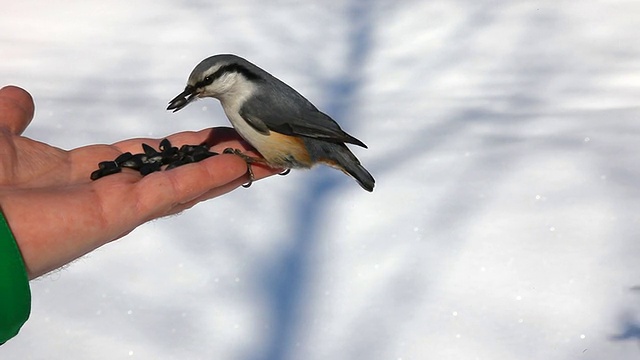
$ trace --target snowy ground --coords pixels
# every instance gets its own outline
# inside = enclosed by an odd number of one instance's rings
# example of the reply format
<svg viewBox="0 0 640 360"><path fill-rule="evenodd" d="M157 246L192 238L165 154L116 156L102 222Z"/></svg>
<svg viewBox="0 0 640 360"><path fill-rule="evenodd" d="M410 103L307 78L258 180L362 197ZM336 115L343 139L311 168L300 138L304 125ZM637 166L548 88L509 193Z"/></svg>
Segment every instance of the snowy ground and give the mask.
<svg viewBox="0 0 640 360"><path fill-rule="evenodd" d="M321 168L268 179L196 207L176 217L155 221L57 272L32 282L33 314L19 336L0 347L0 359L238 359L242 360L325 359L640 359L640 106L640 4L636 1L392 1L148 1L23 1L3 5L0 14L0 83L21 85L35 96L38 115L26 135L67 149L139 136L162 137L170 133L228 124L215 100L201 101L174 115L164 110L168 100L181 91L192 67L207 55L230 52L245 56L295 87L369 145L369 150L353 149L378 180L372 195L338 172Z"/></svg>

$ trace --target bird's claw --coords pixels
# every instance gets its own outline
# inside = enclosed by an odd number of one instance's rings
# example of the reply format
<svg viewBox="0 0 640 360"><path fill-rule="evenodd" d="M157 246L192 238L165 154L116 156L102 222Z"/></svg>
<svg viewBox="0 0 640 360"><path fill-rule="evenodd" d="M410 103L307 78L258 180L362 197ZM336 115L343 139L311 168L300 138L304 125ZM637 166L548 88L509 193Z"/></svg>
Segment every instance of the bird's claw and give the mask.
<svg viewBox="0 0 640 360"><path fill-rule="evenodd" d="M227 148L223 150L223 154L234 154L242 158L245 162L247 166L247 173L249 177L249 181L241 186L245 188L249 188L255 180L255 177L252 168L251 164L258 162L261 159L254 158L243 153L241 150L232 148Z"/></svg>
<svg viewBox="0 0 640 360"><path fill-rule="evenodd" d="M247 183L243 184L242 185L243 188L248 188L251 186L255 179L254 174L252 170L251 164L248 161L247 164L247 172L249 176L249 180Z"/></svg>

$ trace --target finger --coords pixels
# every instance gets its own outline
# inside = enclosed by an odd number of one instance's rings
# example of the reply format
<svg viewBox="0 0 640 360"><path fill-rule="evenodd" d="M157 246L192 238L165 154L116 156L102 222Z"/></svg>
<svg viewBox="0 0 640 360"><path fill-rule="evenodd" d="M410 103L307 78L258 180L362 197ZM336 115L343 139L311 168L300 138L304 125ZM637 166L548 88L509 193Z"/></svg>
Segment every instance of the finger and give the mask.
<svg viewBox="0 0 640 360"><path fill-rule="evenodd" d="M6 127L14 134L19 135L24 131L31 121L33 117L35 108L33 100L31 96L27 91L15 86L7 86L0 89L0 119L0 126Z"/></svg>
<svg viewBox="0 0 640 360"><path fill-rule="evenodd" d="M146 220L170 214L177 208L196 199L206 193L234 182L244 176L247 170L245 161L234 155L221 155L206 159L198 163L190 164L167 171L153 173L143 178L136 184L138 197L138 211L146 215Z"/></svg>
<svg viewBox="0 0 640 360"><path fill-rule="evenodd" d="M237 156L230 154L224 154L206 159L200 162L186 165L167 171L153 173L140 180L137 184L140 194L139 210L147 214L149 219L176 213L192 206L196 203L224 194L240 186L248 181L247 172L247 165L244 160ZM275 174L279 171L268 168L254 167L255 181Z"/></svg>
<svg viewBox="0 0 640 360"><path fill-rule="evenodd" d="M166 215L171 215L179 213L192 207L198 203L223 195L247 183L249 180L248 174L246 172L245 175L233 181L218 187L211 189L195 198L192 200L177 205ZM280 170L276 170L260 166L254 166L253 169L254 177L254 181L262 179L266 177L274 175L280 172Z"/></svg>
<svg viewBox="0 0 640 360"><path fill-rule="evenodd" d="M172 209L168 215L172 215L177 214L181 212L190 208L199 203L222 195L228 193L246 183L246 179L240 178L229 183L216 188L210 190L196 198L192 200L176 206Z"/></svg>

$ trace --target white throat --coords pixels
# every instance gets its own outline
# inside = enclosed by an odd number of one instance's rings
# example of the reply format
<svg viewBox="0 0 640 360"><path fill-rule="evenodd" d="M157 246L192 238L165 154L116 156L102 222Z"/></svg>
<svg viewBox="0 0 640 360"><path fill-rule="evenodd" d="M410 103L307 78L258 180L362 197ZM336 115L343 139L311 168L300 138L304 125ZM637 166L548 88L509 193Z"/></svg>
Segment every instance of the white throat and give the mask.
<svg viewBox="0 0 640 360"><path fill-rule="evenodd" d="M248 123L243 119L239 112L246 100L250 98L256 90L256 86L250 81L239 74L232 73L225 77L225 84L229 84L227 90L216 96L220 102L224 112L235 129L244 139L255 147L260 151L260 146L267 136L259 133Z"/></svg>

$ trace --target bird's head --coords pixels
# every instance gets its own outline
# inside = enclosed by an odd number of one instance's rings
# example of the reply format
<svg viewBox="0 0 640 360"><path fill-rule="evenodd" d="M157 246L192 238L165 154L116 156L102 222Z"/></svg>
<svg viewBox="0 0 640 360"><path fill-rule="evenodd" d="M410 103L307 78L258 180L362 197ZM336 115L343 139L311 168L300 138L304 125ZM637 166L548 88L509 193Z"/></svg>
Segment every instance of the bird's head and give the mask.
<svg viewBox="0 0 640 360"><path fill-rule="evenodd" d="M246 93L252 90L254 82L261 79L263 71L246 60L235 55L227 54L211 56L202 61L194 68L189 77L185 90L170 101L167 110L177 111L183 108L197 98L208 97L218 98L224 105L225 100L229 100L243 93Z"/></svg>

